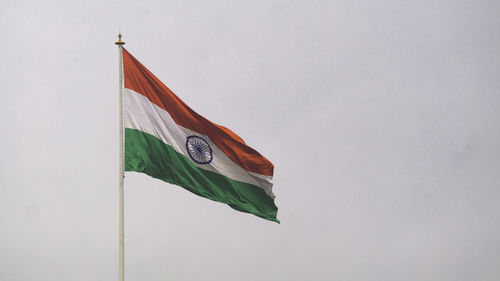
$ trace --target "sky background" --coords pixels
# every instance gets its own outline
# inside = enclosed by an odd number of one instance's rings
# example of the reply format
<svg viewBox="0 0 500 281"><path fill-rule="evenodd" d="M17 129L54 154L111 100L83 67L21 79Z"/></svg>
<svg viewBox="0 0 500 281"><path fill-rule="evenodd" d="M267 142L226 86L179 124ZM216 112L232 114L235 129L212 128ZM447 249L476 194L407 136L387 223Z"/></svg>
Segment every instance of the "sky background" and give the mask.
<svg viewBox="0 0 500 281"><path fill-rule="evenodd" d="M0 281L117 280L118 264L118 51L114 43L120 27L127 49L199 114L234 131L275 164L274 186L281 224L273 223L191 194L183 189L137 173L125 173L125 226L126 280L240 280L300 281L307 280L397 281L499 280L500 276L500 2L452 0L394 1L343 0L319 1L0 1L0 129Z"/></svg>

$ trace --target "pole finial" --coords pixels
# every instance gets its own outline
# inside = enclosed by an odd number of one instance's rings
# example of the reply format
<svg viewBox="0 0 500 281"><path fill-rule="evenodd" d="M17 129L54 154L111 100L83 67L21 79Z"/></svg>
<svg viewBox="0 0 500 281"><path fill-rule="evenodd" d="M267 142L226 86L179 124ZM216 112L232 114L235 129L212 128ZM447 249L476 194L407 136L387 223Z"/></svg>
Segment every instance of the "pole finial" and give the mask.
<svg viewBox="0 0 500 281"><path fill-rule="evenodd" d="M125 42L121 40L122 36L122 35L120 32L118 35L118 41L115 42L115 44L120 46L125 45Z"/></svg>

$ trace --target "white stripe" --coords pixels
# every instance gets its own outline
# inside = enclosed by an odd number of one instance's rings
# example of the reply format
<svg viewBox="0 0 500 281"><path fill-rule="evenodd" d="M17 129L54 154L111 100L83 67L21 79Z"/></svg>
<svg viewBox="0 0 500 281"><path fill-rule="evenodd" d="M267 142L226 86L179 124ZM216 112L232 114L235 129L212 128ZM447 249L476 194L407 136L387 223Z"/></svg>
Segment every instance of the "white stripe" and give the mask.
<svg viewBox="0 0 500 281"><path fill-rule="evenodd" d="M178 152L190 159L186 147L186 142L187 136L196 135L204 138L210 145L212 149L213 159L209 164L200 164L193 161L191 162L199 168L217 173L234 180L251 184L263 188L267 195L273 198L275 197L272 191L272 177L261 175L247 171L235 163L206 136L178 125L172 118L168 112L151 102L144 96L130 89L124 88L124 122L125 128L136 129L154 136L158 138Z"/></svg>

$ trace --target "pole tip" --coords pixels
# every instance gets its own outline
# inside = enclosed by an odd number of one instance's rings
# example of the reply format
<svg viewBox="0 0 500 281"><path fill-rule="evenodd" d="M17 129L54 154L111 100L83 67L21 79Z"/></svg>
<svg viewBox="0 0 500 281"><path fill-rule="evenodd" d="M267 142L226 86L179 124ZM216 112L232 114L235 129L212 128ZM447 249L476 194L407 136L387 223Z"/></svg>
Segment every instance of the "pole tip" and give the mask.
<svg viewBox="0 0 500 281"><path fill-rule="evenodd" d="M118 41L115 42L115 44L120 46L125 45L125 42L121 40L122 36L122 35L120 32L118 35Z"/></svg>

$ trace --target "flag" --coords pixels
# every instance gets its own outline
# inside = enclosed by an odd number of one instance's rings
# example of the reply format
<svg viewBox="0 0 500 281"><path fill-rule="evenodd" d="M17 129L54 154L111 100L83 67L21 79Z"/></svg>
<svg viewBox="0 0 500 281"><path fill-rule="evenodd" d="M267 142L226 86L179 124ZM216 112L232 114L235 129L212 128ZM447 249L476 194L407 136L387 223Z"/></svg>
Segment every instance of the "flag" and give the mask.
<svg viewBox="0 0 500 281"><path fill-rule="evenodd" d="M250 213L265 219L277 222L277 209L272 191L273 164L263 156L249 146L237 135L227 128L213 123L191 109L177 96L123 47L123 61L124 83L123 96L124 100L125 170L144 173L150 176L181 187L197 195L226 204L239 211Z"/></svg>

